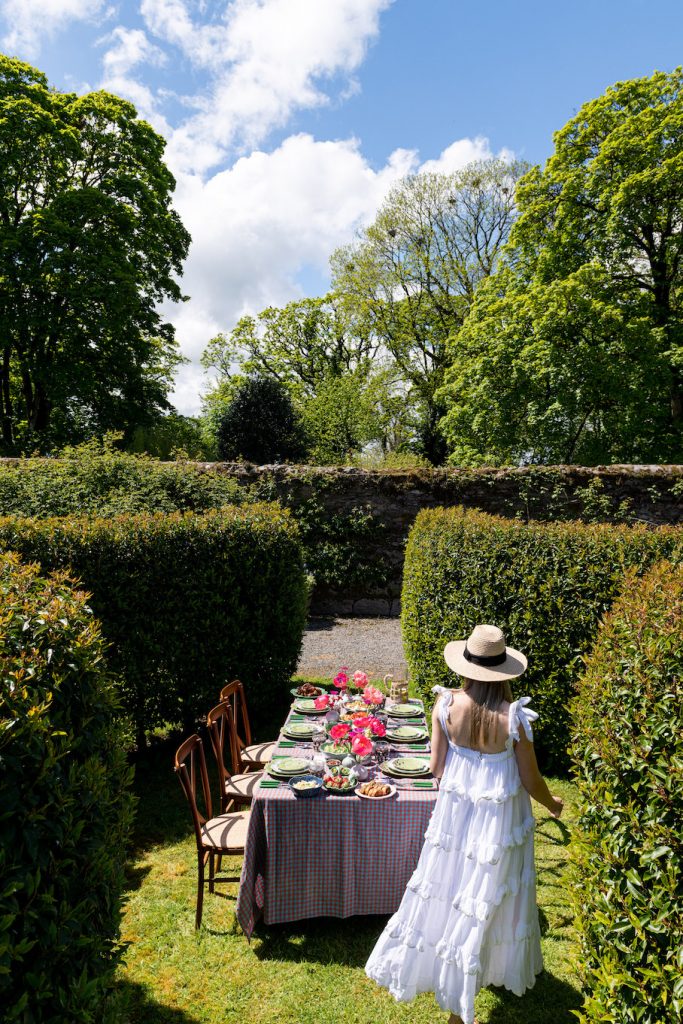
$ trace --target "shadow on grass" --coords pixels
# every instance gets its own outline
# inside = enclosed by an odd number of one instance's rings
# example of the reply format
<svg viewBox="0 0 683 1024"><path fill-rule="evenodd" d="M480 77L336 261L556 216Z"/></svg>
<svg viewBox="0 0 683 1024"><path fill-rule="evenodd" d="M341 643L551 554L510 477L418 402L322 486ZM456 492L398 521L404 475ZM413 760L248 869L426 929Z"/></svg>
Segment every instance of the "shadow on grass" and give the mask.
<svg viewBox="0 0 683 1024"><path fill-rule="evenodd" d="M583 1001L577 989L544 970L538 977L534 987L520 998L502 988L491 988L491 992L495 993L498 1002L489 1013L488 1024L527 1024L532 1021L536 1024L576 1024L576 1015L571 1011L580 1009Z"/></svg>
<svg viewBox="0 0 683 1024"><path fill-rule="evenodd" d="M104 1019L117 1024L199 1024L199 1019L189 1015L184 1011L158 1003L149 994L146 987L126 981L122 981L117 984L114 992L109 1016Z"/></svg>
<svg viewBox="0 0 683 1024"><path fill-rule="evenodd" d="M558 819L548 818L536 826L536 835L541 837L550 844L561 846L569 846L571 833L567 825Z"/></svg>
<svg viewBox="0 0 683 1024"><path fill-rule="evenodd" d="M256 957L261 960L331 963L352 967L359 967L364 965L387 920L386 916L372 916L345 919L327 918L315 918L289 924L275 925L259 924L254 935L253 947Z"/></svg>

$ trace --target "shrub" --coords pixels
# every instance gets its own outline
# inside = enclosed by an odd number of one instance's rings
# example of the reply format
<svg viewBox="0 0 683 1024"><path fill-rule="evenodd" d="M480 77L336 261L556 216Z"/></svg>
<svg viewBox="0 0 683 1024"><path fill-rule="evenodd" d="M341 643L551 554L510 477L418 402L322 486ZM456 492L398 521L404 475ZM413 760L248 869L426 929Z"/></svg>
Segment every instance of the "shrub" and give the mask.
<svg viewBox="0 0 683 1024"><path fill-rule="evenodd" d="M258 464L295 461L303 456L305 449L302 427L293 406L289 390L278 381L269 377L254 377L245 379L221 415L217 427L217 445L220 458L228 461L244 459Z"/></svg>
<svg viewBox="0 0 683 1024"><path fill-rule="evenodd" d="M112 646L111 663L122 677L124 706L134 719L140 738L143 730L168 721L190 725L214 703L222 683L238 675L248 688L251 706L256 710L286 685L297 660L303 631L307 593L297 529L287 513L274 506L254 504L243 508L229 508L200 515L185 513L119 516L108 519L0 519L0 547L15 549L49 569L69 566L93 594L92 605Z"/></svg>
<svg viewBox="0 0 683 1024"><path fill-rule="evenodd" d="M182 462L166 465L146 456L126 454L115 450L113 436L103 442L93 441L63 450L58 459L32 458L0 465L0 514L45 517L93 514L105 516L146 511L200 511L240 502L244 493L236 481L223 474L208 472Z"/></svg>
<svg viewBox="0 0 683 1024"><path fill-rule="evenodd" d="M640 580L629 573L623 594L601 625L573 705L572 752L579 791L580 817L573 844L575 906L580 947L580 966L587 994L581 1021L618 1021L622 1024L658 1024L683 1021L683 955L680 944L683 931L683 665L683 567L662 562Z"/></svg>
<svg viewBox="0 0 683 1024"><path fill-rule="evenodd" d="M534 737L541 761L549 771L565 770L568 765L568 705L578 657L590 649L601 617L620 590L627 567L636 567L640 572L681 545L681 532L674 527L650 528L573 523L523 523L456 508L421 511L410 534L407 548L402 599L402 628L410 670L424 696L430 699L433 684L452 685L453 677L443 661L443 648L448 640L467 637L476 622L491 622L504 629L509 644L523 651L530 661L526 675L514 685L516 693L529 693L540 716Z"/></svg>
<svg viewBox="0 0 683 1024"><path fill-rule="evenodd" d="M126 762L114 681L104 663L104 641L84 595L63 572L40 578L37 565L23 565L16 554L0 554L0 756L2 764L2 814L0 818L0 1020L25 1024L95 1022L121 952L118 931L124 852L132 817L131 774Z"/></svg>

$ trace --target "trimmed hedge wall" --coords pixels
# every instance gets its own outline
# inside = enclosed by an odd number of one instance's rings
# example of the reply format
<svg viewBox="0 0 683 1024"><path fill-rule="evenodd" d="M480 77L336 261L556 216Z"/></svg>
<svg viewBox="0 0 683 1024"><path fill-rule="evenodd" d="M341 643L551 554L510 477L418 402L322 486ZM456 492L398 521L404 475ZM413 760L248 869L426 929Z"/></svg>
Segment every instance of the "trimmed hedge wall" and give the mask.
<svg viewBox="0 0 683 1024"><path fill-rule="evenodd" d="M101 1019L100 1009L121 954L118 933L125 850L132 818L131 772L127 765L114 682L104 663L104 641L84 595L63 572L40 579L37 566L22 564L16 554L1 554L0 559L0 753L2 777L2 807L0 833L0 1020L20 1024L88 1024Z"/></svg>
<svg viewBox="0 0 683 1024"><path fill-rule="evenodd" d="M632 566L643 572L656 559L672 555L683 546L683 534L675 527L650 528L566 523L524 523L457 508L422 511L416 520L407 545L402 602L402 630L410 671L424 697L431 702L432 685L453 685L454 677L443 660L443 648L448 640L467 637L476 623L495 623L505 631L508 643L526 653L530 663L524 678L512 684L515 692L529 694L540 717L534 729L537 752L545 769L556 773L568 769L569 717L568 706L578 658L591 648L600 617L610 606L622 586L625 571Z"/></svg>
<svg viewBox="0 0 683 1024"><path fill-rule="evenodd" d="M663 562L640 580L629 574L624 592L602 624L573 705L572 751L580 797L580 819L573 838L574 896L580 947L579 965L587 994L581 1021L588 1022L617 1021L621 1024L672 1024L683 1020L683 695L683 567Z"/></svg>
<svg viewBox="0 0 683 1024"><path fill-rule="evenodd" d="M102 624L103 632L112 645L111 664L121 676L124 707L132 716L140 738L144 729L168 722L190 725L214 704L223 683L236 676L244 680L252 712L257 716L279 692L286 693L286 685L296 665L304 627L307 592L297 528L286 512L272 505L256 505L218 510L201 515L185 513L120 516L109 519L0 519L0 547L19 551L48 569L69 567L92 593L92 605Z"/></svg>

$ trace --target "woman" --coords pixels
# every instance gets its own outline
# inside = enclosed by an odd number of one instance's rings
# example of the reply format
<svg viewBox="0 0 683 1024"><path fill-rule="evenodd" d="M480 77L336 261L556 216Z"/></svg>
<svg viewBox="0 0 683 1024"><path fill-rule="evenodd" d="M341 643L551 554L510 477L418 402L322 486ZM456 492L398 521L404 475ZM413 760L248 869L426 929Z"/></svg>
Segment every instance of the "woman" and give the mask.
<svg viewBox="0 0 683 1024"><path fill-rule="evenodd" d="M431 771L442 783L418 864L398 910L389 921L366 964L366 973L401 1001L410 1001L420 992L433 991L441 1008L452 1012L448 1024L473 1024L475 996L481 987L491 984L504 986L519 995L532 986L543 965L536 905L533 834L534 823L529 796L540 802L558 819L564 803L550 793L539 771L533 747L531 723L539 716L528 708L529 697L513 700L509 682L528 667L525 656L506 645L502 630L490 625L477 625L467 641L452 641L443 652L448 667L465 678L461 690L434 687L439 694L433 713Z"/></svg>

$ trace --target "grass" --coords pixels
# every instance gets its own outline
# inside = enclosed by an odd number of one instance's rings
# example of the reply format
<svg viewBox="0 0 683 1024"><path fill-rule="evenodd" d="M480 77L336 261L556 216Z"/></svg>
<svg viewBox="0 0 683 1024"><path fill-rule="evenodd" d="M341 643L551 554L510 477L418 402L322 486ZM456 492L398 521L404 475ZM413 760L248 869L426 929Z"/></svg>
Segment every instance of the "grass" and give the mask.
<svg viewBox="0 0 683 1024"><path fill-rule="evenodd" d="M126 967L119 971L119 1020L128 1024L317 1024L321 1021L351 1024L426 1024L448 1019L428 993L410 1005L398 1005L388 994L367 979L362 968L387 918L320 919L279 926L259 925L250 945L241 932L233 914L238 884L222 886L222 895L205 895L203 928L195 934L196 854L188 808L171 767L175 743L170 740L148 749L137 764L138 829L128 875L129 884L122 931L128 946ZM476 1005L480 1024L573 1024L582 1001L578 981L572 971L573 939L564 874L576 796L572 784L557 780L550 787L565 799L565 814L558 824L536 804L536 855L544 971L533 989L521 999L503 990L481 991ZM238 875L242 861L237 858L224 860L224 869Z"/></svg>

